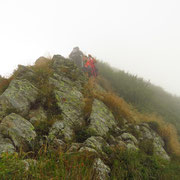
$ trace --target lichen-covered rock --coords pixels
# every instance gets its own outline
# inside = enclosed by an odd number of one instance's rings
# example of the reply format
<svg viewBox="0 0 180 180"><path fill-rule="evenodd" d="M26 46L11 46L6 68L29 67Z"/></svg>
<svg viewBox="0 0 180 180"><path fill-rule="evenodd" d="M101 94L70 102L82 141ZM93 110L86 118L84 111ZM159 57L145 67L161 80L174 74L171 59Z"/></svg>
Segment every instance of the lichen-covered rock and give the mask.
<svg viewBox="0 0 180 180"><path fill-rule="evenodd" d="M5 152L11 153L15 152L16 149L15 148L13 145L12 141L10 139L6 138L4 138L0 133L0 154L1 154Z"/></svg>
<svg viewBox="0 0 180 180"><path fill-rule="evenodd" d="M164 143L161 137L159 136L158 138L158 136L154 138L153 141L154 149L154 153L159 156L166 160L170 160L170 159L169 155L168 155L163 147L164 145L163 146Z"/></svg>
<svg viewBox="0 0 180 180"><path fill-rule="evenodd" d="M87 152L91 153L98 154L96 150L92 148L86 147L81 147L79 151L80 152Z"/></svg>
<svg viewBox="0 0 180 180"><path fill-rule="evenodd" d="M103 161L99 158L95 159L95 160L93 164L94 174L94 178L92 179L99 180L106 180L110 179L109 175L111 170L110 169L107 165L105 165Z"/></svg>
<svg viewBox="0 0 180 180"><path fill-rule="evenodd" d="M72 140L74 135L74 133L73 129L78 126L78 127L82 127L85 123L83 116L83 109L84 105L83 96L81 92L80 91L81 87L80 84L78 89L74 84L74 82L70 79L68 77L64 78L57 74L54 74L54 78L51 78L50 81L55 87L54 93L57 101L57 105L58 105L62 112L62 119L64 120L58 121L52 126L52 127L49 134L52 138L52 136L57 136L58 138L62 138L66 141Z"/></svg>
<svg viewBox="0 0 180 180"><path fill-rule="evenodd" d="M132 134L128 133L124 133L119 137L123 138L121 139L126 142L129 141L133 142L135 145L138 145L138 141Z"/></svg>
<svg viewBox="0 0 180 180"><path fill-rule="evenodd" d="M38 94L38 92L37 88L32 85L29 81L23 79L21 80L12 80L9 86L5 91L0 97L0 109L1 115L3 111L4 112L12 110L14 110L20 114L23 115L27 115L30 108L31 103L34 103Z"/></svg>
<svg viewBox="0 0 180 180"><path fill-rule="evenodd" d="M151 129L147 123L144 123L140 124L137 128L135 125L136 130L140 133L140 138L138 139L143 140L149 139L147 140L152 140L154 148L154 154L155 154L163 158L163 159L170 160L170 158L166 151L165 152L164 145L165 145L163 140L155 131Z"/></svg>
<svg viewBox="0 0 180 180"><path fill-rule="evenodd" d="M31 123L19 115L13 113L5 117L2 121L0 125L0 132L2 135L11 139L15 147L20 148L20 147L24 149L22 150L28 150L30 145L31 145L32 141L34 140L36 136L36 131L35 133L34 128Z"/></svg>
<svg viewBox="0 0 180 180"><path fill-rule="evenodd" d="M92 111L90 117L90 124L88 130L91 131L95 132L97 136L103 136L107 134L107 132L115 126L117 126L115 120L114 116L113 115L110 110L106 107L104 103L96 99L95 99L92 106Z"/></svg>
<svg viewBox="0 0 180 180"><path fill-rule="evenodd" d="M134 145L135 144L129 143L126 145L128 151L129 150L138 151L140 149Z"/></svg>
<svg viewBox="0 0 180 180"><path fill-rule="evenodd" d="M47 121L47 114L43 108L44 107L39 107L38 109L30 110L29 115L29 119L31 120L29 120L32 124L36 124L38 122L42 122Z"/></svg>
<svg viewBox="0 0 180 180"><path fill-rule="evenodd" d="M18 68L16 72L15 73L15 79L27 79L28 80L33 79L33 78L35 75L34 71L28 67L27 66L19 65L18 64Z"/></svg>
<svg viewBox="0 0 180 180"><path fill-rule="evenodd" d="M84 146L86 146L94 149L98 151L99 152L103 152L103 146L108 146L108 145L104 139L102 137L98 136L91 136L91 137L87 139L84 143Z"/></svg>
<svg viewBox="0 0 180 180"><path fill-rule="evenodd" d="M65 121L58 121L54 123L50 130L48 138L52 141L55 138L62 139L66 142L67 142L73 139L74 133L73 129L71 129L71 128L68 124L67 125Z"/></svg>
<svg viewBox="0 0 180 180"><path fill-rule="evenodd" d="M76 152L81 148L82 144L80 143L72 143L70 147L67 152Z"/></svg>

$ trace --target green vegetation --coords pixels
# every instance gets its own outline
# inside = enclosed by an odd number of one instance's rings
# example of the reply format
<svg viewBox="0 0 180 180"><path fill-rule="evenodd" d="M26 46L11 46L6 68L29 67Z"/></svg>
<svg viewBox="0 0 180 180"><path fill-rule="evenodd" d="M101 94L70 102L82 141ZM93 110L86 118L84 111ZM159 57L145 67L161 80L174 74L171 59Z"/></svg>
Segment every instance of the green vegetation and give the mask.
<svg viewBox="0 0 180 180"><path fill-rule="evenodd" d="M93 154L83 153L78 153L66 154L60 151L55 152L50 150L46 151L44 148L42 153L40 150L38 154L35 158L34 156L35 163L30 163L29 167L26 165L24 161L21 161L26 157L28 157L28 153L27 155L25 154L20 156L16 154L5 154L1 155L0 166L0 176L2 180L30 180L41 179L45 180L54 179L70 179L74 180L76 179L91 180L92 178L92 164L94 159L94 155Z"/></svg>
<svg viewBox="0 0 180 180"><path fill-rule="evenodd" d="M30 179L28 180L41 179L45 180L54 179L70 179L75 180L79 179L88 180L92 180L94 175L93 166L93 162L96 157L93 153L64 153L61 151L54 151L51 149L47 149L47 147L43 147L38 153L37 155L20 153L22 155L12 154L2 154L0 158L0 176L2 180L9 180ZM151 179L164 180L178 180L180 176L180 163L176 161L171 161L170 163L155 156L150 156L146 154L141 151L137 152L133 151L125 151L121 149L116 148L114 149L107 149L106 152L109 156L109 160L105 160L111 169L110 179L115 180L113 179L124 180L124 179L131 180L140 180L138 179L147 180ZM33 161L27 166L23 160L30 156L36 160L34 164Z"/></svg>
<svg viewBox="0 0 180 180"><path fill-rule="evenodd" d="M115 179L122 180L126 179L129 180L147 180L151 179L164 180L178 180L180 176L179 169L180 171L180 164L176 162L173 162L169 163L159 158L160 157L146 155L146 154L140 151L139 152L131 151L120 151L116 149L111 155L113 160L112 161L111 168L112 170L111 175L111 179Z"/></svg>

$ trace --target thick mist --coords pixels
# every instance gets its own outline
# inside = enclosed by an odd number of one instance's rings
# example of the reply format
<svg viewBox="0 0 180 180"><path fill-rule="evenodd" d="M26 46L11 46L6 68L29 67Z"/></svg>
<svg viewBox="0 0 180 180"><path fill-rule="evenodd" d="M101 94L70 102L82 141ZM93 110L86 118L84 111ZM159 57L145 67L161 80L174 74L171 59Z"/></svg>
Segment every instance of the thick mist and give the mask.
<svg viewBox="0 0 180 180"><path fill-rule="evenodd" d="M0 1L0 21L1 25L0 32L0 47L1 51L0 58L0 75L8 75L16 68L18 64L32 64L39 56L46 55L60 54L67 57L74 46L79 46L84 53L89 53L101 60L107 62L115 67L136 75L150 81L155 84L161 86L167 91L180 96L180 88L179 81L180 73L179 69L180 65L180 33L180 10L180 2L177 0L153 0L149 1L139 0L130 0L126 1L112 0L86 0L88 1L79 0L75 1L71 0L39 0L37 1L33 0L29 1L19 0L8 0L4 1Z"/></svg>

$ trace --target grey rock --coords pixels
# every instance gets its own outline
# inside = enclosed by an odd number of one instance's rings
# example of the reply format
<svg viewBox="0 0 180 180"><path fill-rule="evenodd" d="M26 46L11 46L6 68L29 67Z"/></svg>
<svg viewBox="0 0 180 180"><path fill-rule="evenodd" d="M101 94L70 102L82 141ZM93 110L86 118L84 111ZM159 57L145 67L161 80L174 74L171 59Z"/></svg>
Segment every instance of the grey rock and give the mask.
<svg viewBox="0 0 180 180"><path fill-rule="evenodd" d="M10 139L6 138L4 138L0 133L0 154L1 154L5 152L11 153L15 152L16 149L15 148L13 145L12 141Z"/></svg>
<svg viewBox="0 0 180 180"><path fill-rule="evenodd" d="M56 79L51 78L51 83L53 83L54 84L56 88L54 92L55 92L55 96L57 101L57 105L58 105L62 112L62 120L55 122L50 130L49 136L56 136L61 139L62 138L66 141L72 140L74 136L74 128L76 127L81 128L85 123L83 116L83 109L84 105L83 96L79 89L80 87L78 88L74 86L74 82L68 78L65 79L60 79L60 76L56 74ZM58 77L60 80L57 80Z"/></svg>
<svg viewBox="0 0 180 180"><path fill-rule="evenodd" d="M86 147L81 147L79 151L80 152L86 152L98 154L96 150L92 148Z"/></svg>
<svg viewBox="0 0 180 180"><path fill-rule="evenodd" d="M143 123L139 125L139 129L135 129L139 131L141 135L140 139L142 140L146 139L154 141L153 142L154 150L154 154L155 154L161 157L166 160L170 160L170 158L166 151L165 152L164 145L165 145L163 140L155 131L151 129L147 123Z"/></svg>
<svg viewBox="0 0 180 180"><path fill-rule="evenodd" d="M29 147L36 136L36 132L34 130L34 126L33 128L32 124L22 117L21 116L14 113L11 114L5 117L2 121L0 125L0 131L2 135L7 137L11 139L13 143L14 146L18 148L22 147L25 151L29 149Z"/></svg>
<svg viewBox="0 0 180 180"><path fill-rule="evenodd" d="M52 141L55 138L62 139L66 142L70 141L72 140L74 136L74 132L68 124L65 123L67 122L62 121L58 121L54 123L50 130L48 138Z"/></svg>
<svg viewBox="0 0 180 180"><path fill-rule="evenodd" d="M110 179L109 175L111 170L110 169L107 165L105 165L103 161L99 158L95 159L95 160L93 164L94 174L94 179L99 180L106 180Z"/></svg>
<svg viewBox="0 0 180 180"><path fill-rule="evenodd" d="M153 139L154 151L155 154L163 158L164 159L169 161L170 159L169 155L168 155L163 147L164 145L164 143L161 137L160 136L158 137L158 136Z"/></svg>
<svg viewBox="0 0 180 180"><path fill-rule="evenodd" d="M87 139L84 143L84 146L86 146L94 149L99 152L103 152L103 146L108 146L108 145L104 139L101 137L99 136L95 137L97 136L91 136L91 137Z"/></svg>
<svg viewBox="0 0 180 180"><path fill-rule="evenodd" d="M109 130L116 126L117 126L115 119L113 115L109 109L105 106L105 104L100 101L96 99L95 99L92 106L92 111L90 117L90 124L88 130L91 131L95 132L95 134L99 136L103 136L107 134Z"/></svg>
<svg viewBox="0 0 180 180"><path fill-rule="evenodd" d="M138 147L137 147L133 144L131 143L129 143L126 145L128 150L138 151L139 150Z"/></svg>
<svg viewBox="0 0 180 180"><path fill-rule="evenodd" d="M60 139L54 138L52 142L50 142L51 146L56 149L59 149L64 151L65 150L67 145L66 144L65 142Z"/></svg>
<svg viewBox="0 0 180 180"><path fill-rule="evenodd" d="M38 109L30 110L29 115L30 120L29 121L33 124L35 124L39 122L43 122L47 121L47 115L44 109L42 108L44 107L39 107Z"/></svg>
<svg viewBox="0 0 180 180"><path fill-rule="evenodd" d="M70 147L67 152L76 152L81 148L82 144L80 143L72 143Z"/></svg>
<svg viewBox="0 0 180 180"><path fill-rule="evenodd" d="M15 73L15 79L23 79L30 80L34 78L35 74L33 70L26 66L20 65L18 65L18 68L16 72Z"/></svg>
<svg viewBox="0 0 180 180"><path fill-rule="evenodd" d="M129 133L123 133L121 136L121 137L123 141L127 141L129 140L132 141L136 146L138 144L138 140L132 135Z"/></svg>
<svg viewBox="0 0 180 180"><path fill-rule="evenodd" d="M10 110L14 109L14 110L22 115L27 115L29 111L31 103L34 103L38 94L38 90L28 81L23 79L24 80L12 80L9 86L5 91L0 97L0 111L2 115L2 112L7 112L5 111Z"/></svg>

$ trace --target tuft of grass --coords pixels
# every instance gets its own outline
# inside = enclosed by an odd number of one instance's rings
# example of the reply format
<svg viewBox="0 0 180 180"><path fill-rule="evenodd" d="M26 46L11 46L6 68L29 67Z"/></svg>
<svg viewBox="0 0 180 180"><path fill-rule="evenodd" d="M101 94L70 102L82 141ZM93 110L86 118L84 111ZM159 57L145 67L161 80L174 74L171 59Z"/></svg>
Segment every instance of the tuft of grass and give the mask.
<svg viewBox="0 0 180 180"><path fill-rule="evenodd" d="M9 85L13 78L12 76L9 78L2 78L0 82L0 95L7 89Z"/></svg>
<svg viewBox="0 0 180 180"><path fill-rule="evenodd" d="M94 94L95 84L95 80L92 78L90 78L86 84L84 86L82 93L84 97L83 102L84 100L84 105L83 110L84 118L87 120L88 119L90 115L92 110L92 106L94 99Z"/></svg>
<svg viewBox="0 0 180 180"><path fill-rule="evenodd" d="M132 123L136 123L135 122L133 111L133 107L127 103L121 98L117 96L113 93L109 92L97 92L96 90L95 97L105 103L107 107L111 110L114 115L120 126L123 125L123 118L124 118L130 122Z"/></svg>
<svg viewBox="0 0 180 180"><path fill-rule="evenodd" d="M97 83L105 89L106 91L111 92L113 91L112 86L109 82L109 81L104 78L105 77L99 76L97 78Z"/></svg>
<svg viewBox="0 0 180 180"><path fill-rule="evenodd" d="M49 79L53 74L52 63L53 63L51 59L46 59L40 58L39 61L37 61L35 65L31 67L34 72L35 75L31 77L30 81L39 89L39 93L35 103L34 102L31 106L31 109L36 109L40 106L42 106L45 110L47 113L47 120L43 122L38 122L35 124L34 125L36 130L40 136L49 134L48 133L50 128L55 121L58 120L62 119L61 112L61 110L57 104L57 102L54 91L54 87L51 83L50 85Z"/></svg>

